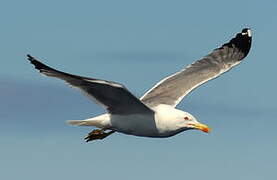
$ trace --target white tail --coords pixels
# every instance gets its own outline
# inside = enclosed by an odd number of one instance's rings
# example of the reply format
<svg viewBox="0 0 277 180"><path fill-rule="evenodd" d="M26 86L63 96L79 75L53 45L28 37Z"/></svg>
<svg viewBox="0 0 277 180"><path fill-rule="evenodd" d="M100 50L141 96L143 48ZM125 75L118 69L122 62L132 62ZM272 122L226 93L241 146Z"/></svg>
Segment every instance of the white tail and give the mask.
<svg viewBox="0 0 277 180"><path fill-rule="evenodd" d="M75 126L94 126L95 125L95 121L93 124L92 121L82 120L68 120L67 123L68 123Z"/></svg>
<svg viewBox="0 0 277 180"><path fill-rule="evenodd" d="M103 128L107 126L109 122L109 116L108 114L104 114L96 117L83 120L69 120L66 122L72 125L79 126L94 126L99 128Z"/></svg>

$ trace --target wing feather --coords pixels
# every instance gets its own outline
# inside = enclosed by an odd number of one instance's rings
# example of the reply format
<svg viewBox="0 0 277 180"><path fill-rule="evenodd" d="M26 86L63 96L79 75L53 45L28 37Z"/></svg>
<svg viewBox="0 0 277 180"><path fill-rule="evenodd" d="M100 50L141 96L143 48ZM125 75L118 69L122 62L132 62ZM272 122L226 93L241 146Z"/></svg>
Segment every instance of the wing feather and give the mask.
<svg viewBox="0 0 277 180"><path fill-rule="evenodd" d="M138 99L131 93L122 85L115 82L96 79L74 75L57 70L50 67L42 63L33 57L27 54L28 59L35 67L37 69L43 74L47 76L58 78L64 80L68 84L79 89L91 99L98 104L103 106L109 113L114 114L128 114L149 113L153 113L151 109L150 109Z"/></svg>
<svg viewBox="0 0 277 180"><path fill-rule="evenodd" d="M170 76L165 78L158 83L141 97L140 100L149 106L156 106L160 104L165 104L170 105L175 107L187 94L197 87L206 82L217 77L223 73L229 70L233 67L239 64L243 58L245 58L250 50L252 38L250 29L242 29L242 32L237 34L236 36L227 43L216 49L209 54L203 58L186 67L186 68Z"/></svg>

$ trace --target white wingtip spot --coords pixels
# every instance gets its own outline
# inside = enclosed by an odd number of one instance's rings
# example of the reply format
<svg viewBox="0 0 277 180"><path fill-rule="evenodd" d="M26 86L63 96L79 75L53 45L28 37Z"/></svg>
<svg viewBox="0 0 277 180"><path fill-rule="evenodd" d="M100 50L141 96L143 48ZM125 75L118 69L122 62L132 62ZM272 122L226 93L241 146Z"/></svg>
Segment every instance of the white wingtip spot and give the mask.
<svg viewBox="0 0 277 180"><path fill-rule="evenodd" d="M251 37L251 30L249 28L247 31L248 36Z"/></svg>
<svg viewBox="0 0 277 180"><path fill-rule="evenodd" d="M242 35L248 35L248 37L251 37L251 30L249 29L247 29L247 32L242 32Z"/></svg>

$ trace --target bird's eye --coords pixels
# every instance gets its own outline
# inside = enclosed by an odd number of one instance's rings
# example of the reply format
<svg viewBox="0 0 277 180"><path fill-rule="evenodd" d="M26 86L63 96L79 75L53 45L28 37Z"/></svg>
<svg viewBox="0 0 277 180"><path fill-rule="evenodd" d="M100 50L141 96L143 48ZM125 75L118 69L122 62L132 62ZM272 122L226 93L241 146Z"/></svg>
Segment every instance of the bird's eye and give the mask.
<svg viewBox="0 0 277 180"><path fill-rule="evenodd" d="M186 120L190 120L189 119L187 116L183 118Z"/></svg>

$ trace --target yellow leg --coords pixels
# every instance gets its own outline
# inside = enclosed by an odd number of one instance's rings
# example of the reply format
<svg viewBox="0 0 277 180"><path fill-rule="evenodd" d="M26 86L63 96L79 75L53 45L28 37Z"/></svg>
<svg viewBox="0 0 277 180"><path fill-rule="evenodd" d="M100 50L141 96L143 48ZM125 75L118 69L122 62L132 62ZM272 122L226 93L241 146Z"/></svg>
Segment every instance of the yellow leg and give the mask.
<svg viewBox="0 0 277 180"><path fill-rule="evenodd" d="M116 131L113 131L113 130L106 133L104 129L96 129L94 130L88 134L85 138L86 142L93 141L91 140L103 139L110 135L114 133Z"/></svg>

